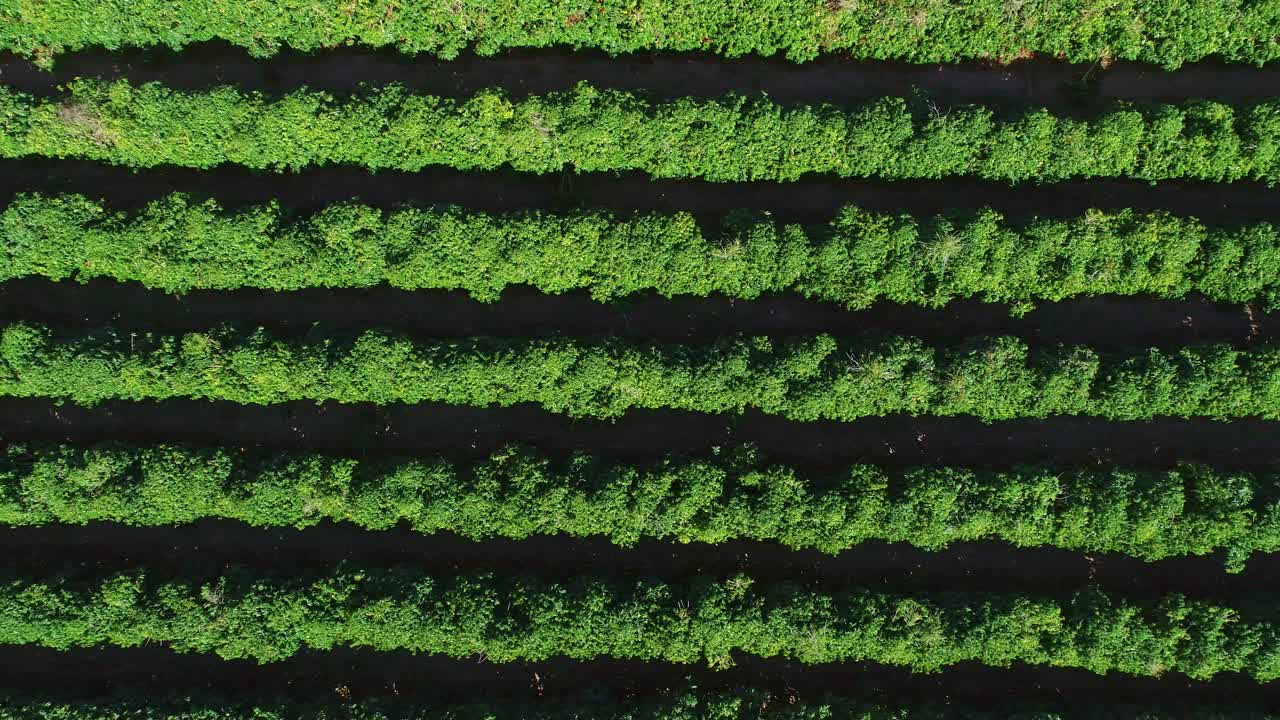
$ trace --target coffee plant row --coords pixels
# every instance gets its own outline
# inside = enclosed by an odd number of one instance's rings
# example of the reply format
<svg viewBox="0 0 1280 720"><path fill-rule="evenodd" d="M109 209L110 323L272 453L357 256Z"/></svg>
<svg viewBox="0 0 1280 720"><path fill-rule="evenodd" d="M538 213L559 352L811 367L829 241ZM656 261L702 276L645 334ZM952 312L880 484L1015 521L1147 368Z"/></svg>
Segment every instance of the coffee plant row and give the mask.
<svg viewBox="0 0 1280 720"><path fill-rule="evenodd" d="M833 591L789 583L758 587L749 576L698 577L678 582L581 576L561 581L489 572L431 575L414 568L345 568L316 574L271 572L232 567L220 576L156 577L143 570L42 572L38 577L0 573L0 644L35 644L61 649L110 645L129 647L162 642L176 650L269 662L285 659L303 650L351 646L438 654L461 658L481 656L492 662L605 657L730 666L735 654L788 658L808 664L870 661L930 672L964 661L1004 667L1014 662L1151 676L1177 671L1202 680L1223 672L1242 672L1263 683L1280 677L1280 621L1274 595L1241 597L1231 606L1174 595L1132 599L1091 588L1061 597L1012 592L892 592L855 588Z"/></svg>
<svg viewBox="0 0 1280 720"><path fill-rule="evenodd" d="M735 211L715 231L704 231L690 214L616 213L601 211L482 213L455 207L402 207L389 212L350 201L295 218L274 203L226 211L216 202L173 193L130 212L113 211L81 195L21 195L0 212L0 280L37 276L58 280L108 278L175 292L191 290L357 288L387 284L405 290L466 290L477 300L494 301L510 286L531 286L549 294L583 289L602 302L652 290L662 295L757 297L764 293L788 292L862 309L879 300L936 307L964 297L1026 305L1086 295L1152 295L1172 299L1198 292L1215 301L1280 303L1280 228L1269 222L1210 225L1164 212L1094 211L1068 219L1036 218L1010 221L990 208L919 217L846 207L827 225L780 224L765 212Z"/></svg>
<svg viewBox="0 0 1280 720"><path fill-rule="evenodd" d="M815 476L764 461L751 446L716 451L707 459L670 456L651 464L623 463L581 452L559 462L532 448L513 446L468 463L441 457L353 457L183 445L105 444L88 446L7 444L0 458L0 524L19 526L65 523L113 522L139 526L163 526L221 517L259 526L304 528L329 519L377 531L403 523L422 533L447 531L476 540L493 537L520 539L539 534L605 538L627 547L645 538L710 543L747 539L836 553L870 540L903 542L934 551L956 541L995 539L1021 546L1050 546L1090 552L1118 552L1149 560L1227 550L1234 571L1254 552L1280 551L1280 474L1221 471L1193 464L1162 470L1028 466L998 472L945 466L889 470L865 464Z"/></svg>
<svg viewBox="0 0 1280 720"><path fill-rule="evenodd" d="M303 89L273 100L227 86L187 93L152 84L76 80L57 97L36 97L0 87L0 158L85 158L134 167L178 166L205 169L228 163L280 171L335 164L411 172L435 165L467 170L511 169L536 173L639 171L655 178L700 178L713 181L793 181L806 174L895 179L922 179L967 176L1010 182L1109 177L1149 180L1260 181L1280 183L1280 100L1235 106L1206 101L1177 104L1118 104L1084 119L1033 108L1000 113L986 106L943 106L888 97L847 108L823 104L783 106L762 96L654 99L632 92L601 90L582 83L569 91L515 100L492 88L462 100L411 93L396 84L342 97Z"/></svg>
<svg viewBox="0 0 1280 720"><path fill-rule="evenodd" d="M793 61L811 60L823 53L924 63L1017 58L1033 52L1084 62L1132 59L1171 68L1212 55L1231 62L1263 63L1280 57L1275 31L1280 22L1280 9L1273 0L1093 0L1012 5L1001 0L960 0L944 3L864 3L835 0L716 0L508 0L497 7L489 0L457 0L447 3L405 3L394 0L368 0L357 3L305 0L229 3L203 0L0 0L0 48L27 54L47 66L58 53L89 47L109 48L163 46L178 49L192 43L222 39L263 58L286 48L309 51L354 44L451 58L468 49L487 56L512 48L563 47L621 53L652 51L700 51L731 56L784 54Z"/></svg>
<svg viewBox="0 0 1280 720"><path fill-rule="evenodd" d="M705 344L660 344L616 338L590 339L549 338L432 340L384 331L327 332L317 326L304 336L274 337L258 327L227 325L204 332L174 333L131 332L107 326L61 330L30 323L14 323L0 329L0 396L58 398L89 405L108 399L141 400L184 398L263 404L302 400L384 404L434 402L481 407L536 403L549 411L582 417L618 417L631 408L664 408L709 413L737 413L752 409L797 420L848 420L895 413L948 416L967 415L989 420L1075 415L1124 420L1191 416L1280 418L1280 347L1257 343L1241 350L1225 344L1205 344L1168 350L1139 348L1102 352L1083 346L1034 347L1008 336L978 337L959 345L934 346L905 336L869 335L841 341L827 334L781 338L729 336Z"/></svg>

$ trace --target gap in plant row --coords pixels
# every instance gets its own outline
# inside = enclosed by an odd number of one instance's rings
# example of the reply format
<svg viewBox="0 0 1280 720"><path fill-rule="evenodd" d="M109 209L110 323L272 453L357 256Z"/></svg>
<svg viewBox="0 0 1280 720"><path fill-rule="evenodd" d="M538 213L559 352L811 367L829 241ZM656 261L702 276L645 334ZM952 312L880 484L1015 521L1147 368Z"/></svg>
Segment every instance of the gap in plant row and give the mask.
<svg viewBox="0 0 1280 720"><path fill-rule="evenodd" d="M648 53L615 58L596 51L513 50L494 57L466 53L448 62L426 57L411 59L394 51L342 46L308 53L284 49L269 60L256 59L227 42L211 41L190 45L180 52L165 48L79 51L60 56L52 69L41 68L22 56L0 53L0 77L6 85L32 93L46 92L77 77L162 83L178 89L191 90L223 84L275 94L303 87L339 92L396 82L416 91L445 95L467 95L486 87L503 87L514 97L565 90L584 80L597 86L672 96L713 96L729 92L762 92L781 102L815 101L845 102L901 92L912 87L944 101L1008 100L1063 107L1104 99L1171 101L1193 99L1243 100L1266 95L1264 88L1280 86L1280 65L1254 66L1202 60L1166 72L1140 63L1121 61L1104 68L1096 63L1073 64L1042 57L1005 64L972 62L920 65L829 56L801 65L778 58L747 57L731 59L705 53Z"/></svg>
<svg viewBox="0 0 1280 720"><path fill-rule="evenodd" d="M477 541L446 532L425 535L402 525L374 532L349 523L326 522L304 529L258 528L228 520L202 520L180 526L134 527L118 523L58 524L34 527L0 527L0 541L11 552L8 566L38 573L42 568L77 565L108 569L141 564L158 573L215 569L234 564L274 571L285 569L324 571L349 563L372 566L407 564L432 574L491 569L503 574L534 573L541 577L564 579L580 574L681 579L699 575L728 576L743 572L759 582L794 582L831 589L853 586L899 590L1021 591L1056 594L1094 586L1130 597L1149 597L1175 592L1198 598L1230 599L1233 594L1270 591L1280 570L1280 554L1255 554L1240 573L1223 573L1223 554L1172 558L1151 562L1114 553L1088 553L1044 547L1022 548L995 541L953 543L943 550L925 551L904 543L867 542L833 556L812 550L791 550L775 543L734 541L713 544L645 540L625 549L602 538L535 535L519 540L497 538Z"/></svg>
<svg viewBox="0 0 1280 720"><path fill-rule="evenodd" d="M654 694L693 681L707 690L752 686L813 697L829 693L884 702L960 702L979 708L1000 709L1026 702L1076 703L1084 696L1102 703L1151 704L1151 698L1191 706L1280 708L1280 684L1258 684L1240 675L1222 674L1209 681L1194 681L1174 672L1158 679L1118 675L1105 677L1075 669L1034 667L1016 663L1008 668L993 668L973 663L956 664L937 674L914 674L902 668L869 664L804 665L784 660L743 657L729 670L602 658L584 662L559 658L538 662L495 663L398 652L382 652L342 647L326 652L306 651L267 666L244 660L224 660L211 655L176 653L158 644L128 649L109 647L56 651L39 646L0 646L0 664L6 668L0 687L70 698L106 698L130 687L155 693L237 693L248 698L267 690L281 697L313 700L444 697L472 698L478 691L495 698L553 698L596 688L637 695Z"/></svg>
<svg viewBox="0 0 1280 720"><path fill-rule="evenodd" d="M1150 183L1105 179L1017 187L962 178L933 181L877 181L814 177L790 183L715 183L687 180L653 180L635 173L566 173L545 177L509 171L467 172L435 168L413 173L386 171L375 173L351 166L314 168L285 176L230 166L201 170L172 167L133 170L90 160L28 158L0 161L0 197L7 205L17 193L76 193L105 200L118 210L135 209L174 191L215 198L227 209L275 201L299 213L354 199L386 210L405 203L435 204L454 203L479 211L561 210L594 207L623 211L690 212L705 226L715 227L727 212L746 208L770 211L781 222L827 223L846 205L852 204L877 212L936 214L962 208L990 207L1012 218L1029 216L1072 217L1094 208L1105 210L1164 210L1214 223L1280 219L1280 194L1261 184L1242 182L1220 184L1189 182Z"/></svg>
<svg viewBox="0 0 1280 720"><path fill-rule="evenodd" d="M1205 419L1122 422L1064 417L984 423L976 419L896 416L863 419L853 423L795 422L751 411L738 415L715 415L689 412L638 410L611 421L576 420L526 404L503 408L480 408L439 404L389 405L294 402L265 406L186 400L151 402L105 401L91 408L43 399L0 398L0 434L7 442L32 441L85 444L99 441L178 442L353 453L395 453L409 455L442 452L461 458L475 458L516 442L551 452L592 451L635 461L656 460L671 452L699 456L713 448L753 443L771 460L818 472L835 470L855 461L895 467L940 463L998 470L1020 464L1072 464L1109 463L1144 468L1168 468L1179 462L1205 463L1221 468L1264 469L1280 466L1280 451L1275 442L1280 422L1253 420L1219 422Z"/></svg>
<svg viewBox="0 0 1280 720"><path fill-rule="evenodd" d="M712 338L734 333L782 335L821 332L850 336L871 331L895 332L938 341L956 341L978 334L1014 335L1032 344L1085 343L1099 348L1139 345L1170 346L1201 342L1250 343L1280 338L1280 321L1260 309L1217 304L1199 298L1164 300L1141 297L1089 297L1041 304L1024 316L1014 317L1007 304L957 301L939 310L881 302L866 310L848 311L836 305L785 294L745 300L714 296L665 298L648 294L604 304L580 290L553 296L525 287L509 287L496 302L480 303L461 291L404 291L385 286L366 289L310 289L282 292L249 289L209 291L195 290L179 295L113 281L59 282L30 278L0 283L0 321L27 320L64 326L110 324L132 331L185 331L233 321L259 324L285 336L305 334L316 322L335 329L392 328L421 336L452 337L621 336L675 342Z"/></svg>

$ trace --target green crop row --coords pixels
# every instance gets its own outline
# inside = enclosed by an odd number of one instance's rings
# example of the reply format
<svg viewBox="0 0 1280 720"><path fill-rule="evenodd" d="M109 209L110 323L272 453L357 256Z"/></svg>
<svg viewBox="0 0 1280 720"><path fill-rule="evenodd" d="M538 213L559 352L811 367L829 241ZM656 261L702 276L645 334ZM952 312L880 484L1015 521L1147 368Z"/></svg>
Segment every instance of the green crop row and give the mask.
<svg viewBox="0 0 1280 720"><path fill-rule="evenodd" d="M341 702L322 699L291 700L260 693L250 698L221 696L165 696L150 692L120 692L108 699L74 701L31 694L0 694L0 720L285 720L424 720L428 717L443 720L627 720L997 720L1269 720L1275 716L1247 705L1178 707L1110 705L1075 702L1046 705L1024 704L986 710L955 704L888 705L834 696L801 697L791 692L779 694L752 687L710 692L690 684L657 694L620 696L599 691L537 700L473 699L452 702L432 698L410 700L400 697Z"/></svg>
<svg viewBox="0 0 1280 720"><path fill-rule="evenodd" d="M894 413L973 416L990 420L1075 414L1129 420L1166 416L1250 417L1280 418L1280 348L1259 344L1242 351L1221 343L1172 350L1134 349L1102 353L1081 345L1030 348L1012 337L980 337L960 346L933 347L911 337L874 335L841 342L828 335L782 338L730 336L707 344L667 345L617 339L503 339L425 340L374 330L358 334L314 330L303 338L275 338L258 328L230 326L182 334L127 332L108 327L59 331L24 322L0 329L0 396L64 398L88 405L107 399L143 400L180 397L257 404L304 400L389 404L431 402L478 406L536 403L551 411L575 416L618 417L630 408L665 408L713 413L755 410L799 420L847 420Z"/></svg>
<svg viewBox="0 0 1280 720"><path fill-rule="evenodd" d="M789 467L765 464L749 446L719 453L708 459L669 458L651 465L622 464L580 453L561 463L527 447L508 447L479 462L459 463L440 457L359 459L312 453L282 453L172 445L103 444L90 447L7 445L0 459L0 523L11 525L102 522L162 527L216 516L260 526L306 527L330 519L378 531L404 522L423 534L447 530L476 540L496 536L521 539L537 534L601 535L622 546L647 538L713 543L746 538L835 553L869 540L904 542L932 550L963 540L998 539L1020 546L1052 546L1095 552L1122 552L1149 560L1228 549L1232 569L1239 569L1251 553L1280 551L1280 475L1225 472L1191 464L1170 470L1026 467L1000 472L948 467L920 467L896 472L862 464L826 476L806 476Z"/></svg>
<svg viewBox="0 0 1280 720"><path fill-rule="evenodd" d="M858 3L827 0L751 0L687 2L668 0L509 0L497 6L490 0L420 3L373 0L357 2L294 0L225 3L207 0L0 0L0 47L32 56L45 65L59 52L97 46L112 48L164 45L176 49L197 41L224 40L264 58L284 47L313 50L356 44L452 58L469 48L487 56L509 48L569 47L598 49L611 53L647 51L706 51L731 56L784 54L793 61L811 60L821 53L840 53L863 59L888 59L932 63L1021 57L1034 52L1085 62L1131 59L1172 67L1211 55L1233 62L1263 63L1280 57L1280 6L1273 0L1092 0L1013 5L996 0L933 2Z"/></svg>
<svg viewBox="0 0 1280 720"><path fill-rule="evenodd" d="M1176 299L1197 291L1216 301L1280 303L1280 228L1267 222L1215 227L1165 213L1089 212L1080 217L1009 222L990 209L928 217L880 213L847 206L827 225L778 224L767 213L733 212L717 232L704 234L690 214L618 214L595 210L557 214L534 211L494 215L455 208L402 208L388 212L352 202L336 204L307 217L290 217L275 203L226 212L216 203L174 193L133 212L114 212L80 195L18 197L0 213L0 281L35 275L53 279L106 277L179 293L192 289L368 287L386 283L401 289L464 289L478 300L495 301L509 285L529 285L549 294L584 288L602 302L649 290L667 296L720 294L744 299L784 290L861 309L878 300L933 306L968 297L1024 304L1084 295L1152 295Z"/></svg>
<svg viewBox="0 0 1280 720"><path fill-rule="evenodd" d="M334 163L413 172L432 165L484 171L507 166L534 173L640 171L659 178L702 178L714 181L789 181L811 173L894 179L970 176L1009 182L1094 177L1223 181L1250 179L1280 183L1280 100L1237 107L1206 101L1177 105L1116 106L1087 120L1055 115L1044 109L1028 109L1003 117L988 107L965 105L944 108L890 97L849 108L819 105L782 106L762 96L652 100L636 93L598 90L583 83L570 91L513 101L497 90L486 90L464 100L413 94L395 85L340 98L303 89L275 100L227 87L188 93L159 86L78 80L61 97L37 98L0 87L0 159L34 156L87 158L136 167L171 165L203 169L228 163L279 171Z"/></svg>
<svg viewBox="0 0 1280 720"><path fill-rule="evenodd" d="M309 648L321 651L345 645L466 657L479 655L496 662L564 657L579 659L605 657L728 666L735 653L816 663L868 661L908 667L925 673L968 660L1001 667L1016 662L1149 676L1178 671L1203 680L1222 672L1243 672L1262 682L1280 678L1280 624L1274 596L1243 597L1235 608L1173 594L1151 599L1127 598L1091 589L1064 596L1041 596L1015 592L882 592L859 588L830 592L789 583L757 588L749 577L696 578L683 582L580 576L562 581L481 572L432 576L411 568L347 568L326 573L299 575L231 568L221 576L153 578L141 570L34 578L0 574L0 644L38 644L59 649L107 644L128 647L162 642L181 652L212 652L222 657L277 661Z"/></svg>

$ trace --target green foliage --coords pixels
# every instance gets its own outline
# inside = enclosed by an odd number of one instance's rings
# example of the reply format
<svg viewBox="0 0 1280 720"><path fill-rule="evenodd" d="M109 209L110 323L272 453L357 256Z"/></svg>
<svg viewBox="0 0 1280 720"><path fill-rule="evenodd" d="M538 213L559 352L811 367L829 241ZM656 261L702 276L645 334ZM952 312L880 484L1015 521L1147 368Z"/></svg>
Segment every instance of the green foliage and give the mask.
<svg viewBox="0 0 1280 720"><path fill-rule="evenodd" d="M790 692L783 695L748 687L709 692L690 684L656 694L620 695L598 692L531 700L469 698L465 700L374 698L352 703L316 699L294 700L258 693L246 697L212 696L174 696L121 692L110 698L78 701L16 693L0 694L0 720L289 720L421 720L432 717L441 720L689 720L993 720L998 717L1007 720L1268 720L1274 716L1248 706L1167 708L1157 706L1092 705L1088 703L1004 706L993 710L976 709L957 704L886 705L835 696L800 697Z"/></svg>
<svg viewBox="0 0 1280 720"><path fill-rule="evenodd" d="M1012 337L979 337L959 346L932 347L915 338L875 335L842 342L828 335L779 338L732 336L697 345L666 345L618 339L496 339L428 340L375 330L357 334L314 330L302 338L274 338L260 328L230 326L183 334L126 332L107 327L61 331L18 322L0 329L0 396L62 398L89 405L106 399L144 400L181 397L258 404L305 400L386 404L430 402L482 406L536 403L550 411L576 416L617 417L632 408L666 408L711 413L742 412L749 408L798 420L848 420L892 413L975 416L986 420L1073 415L1132 420L1163 416L1280 418L1280 348L1260 344L1241 350L1222 343L1169 350L1135 349L1103 353L1079 345L1030 348Z"/></svg>
<svg viewBox="0 0 1280 720"><path fill-rule="evenodd" d="M98 444L90 447L7 445L0 459L0 523L8 525L109 522L156 527L218 517L260 526L304 528L325 520L345 521L373 531L403 523L422 533L448 531L474 539L555 534L604 537L625 547L645 538L714 543L746 538L835 553L869 540L903 542L935 550L957 541L997 539L1020 546L1053 546L1093 552L1120 552L1149 560L1228 549L1235 570L1253 553L1280 551L1280 475L1224 472L1189 464L1170 470L1026 467L1001 472L949 467L920 467L897 471L859 464L829 476L809 477L784 466L765 464L749 446L704 459L669 457L653 465L618 463L581 453L559 463L528 447L508 447L479 462L460 463L441 457L360 459L320 454L251 451L179 445Z"/></svg>
<svg viewBox="0 0 1280 720"><path fill-rule="evenodd" d="M583 288L603 302L638 293L746 298L786 291L859 309L879 300L938 307L962 297L1024 305L1090 294L1187 296L1280 306L1280 238L1270 222L1209 227L1189 218L1125 211L1010 223L991 209L921 218L846 208L827 226L781 225L766 213L739 211L705 235L691 216L608 212L480 214L453 207L378 210L351 201L297 219L274 204L231 211L175 193L134 212L115 212L84 196L20 196L0 213L0 278L112 278L170 291L358 287L461 289L489 301L513 284L555 293ZM163 643L179 651L274 662L305 650L352 646L504 661L607 657L729 667L740 654L817 663L878 662L929 673L962 662L1067 667L1137 675L1245 673L1261 683L1280 679L1280 611L1273 595L1234 598L1231 605L1177 596L1130 598L1091 589L1068 595L763 586L744 576L675 581L582 575L559 581L527 575L345 566L334 571L106 571L88 564L76 570L0 568L0 642L62 648ZM921 467L895 471L860 464L821 478L763 462L751 447L636 466L582 453L560 460L517 446L468 463L440 457L357 457L189 446L104 444L89 446L6 444L0 456L0 525L107 522L157 527L223 517L259 526L303 528L330 519L377 531L396 525L469 537L602 536L624 547L645 538L713 543L745 538L834 553L876 539L935 549L966 539L1122 553L1150 560L1223 551L1235 571L1255 552L1280 552L1280 476L1185 465L1169 470ZM493 88L462 99L415 94L398 84L341 95L301 89L276 98L225 87L195 91L78 79L50 98L0 88L0 158L82 158L136 168L242 166L281 173L332 164L401 171L631 172L721 182L790 182L807 175L894 180L972 177L1012 184L1086 178L1280 183L1280 101L1116 104L1089 116L887 97L853 106L776 104L763 95L665 99L586 86L518 101ZM73 331L18 322L0 329L0 395L76 401L189 398L260 404L300 400L373 403L534 404L569 416L615 418L636 407L848 421L891 413L1007 419L1078 415L1125 421L1168 416L1280 419L1280 345L1103 351L1079 346L1031 348L1011 337L983 337L952 347L896 336L727 337L706 344L668 345L604 338L430 340L377 330L282 337L237 324L191 333L132 333L109 327ZM1206 57L1261 64L1280 58L1280 0L954 0L710 0L457 0L408 4L397 0L0 0L0 46L49 66L62 51L228 41L258 56L355 44L444 57L536 47L777 55L804 62L825 53L923 63L1010 59L1036 53L1087 63L1131 59L1172 67ZM576 700L551 707L481 701L425 709L395 702L348 706L129 698L92 705L0 697L0 718L169 720L448 717L464 720L730 720L985 719L989 713L949 707L895 708L828 699L799 706L750 690L714 694L687 689L641 701ZM1161 717L1161 711L1069 707L1005 713L1019 720ZM1181 716L1259 717L1238 709Z"/></svg>
<svg viewBox="0 0 1280 720"><path fill-rule="evenodd" d="M1280 104L1275 100L1235 107L1207 101L1175 105L1121 105L1088 119L1052 115L1040 108L999 116L989 107L963 105L945 109L914 107L902 98L884 98L846 109L824 104L782 106L762 96L652 100L630 92L599 90L582 83L573 90L514 101L492 88L463 100L412 94L396 84L344 97L302 89L275 100L225 87L187 94L154 84L76 80L61 97L37 98L0 87L0 157L79 157L136 167L174 166L208 168L227 163L279 171L334 163L415 172L431 165L484 171L504 167L535 173L640 171L657 178L701 178L713 181L791 181L809 173L893 179L930 179L966 175L1013 183L1085 177L1124 177L1147 180L1194 179L1217 182L1249 179L1280 183Z"/></svg>
<svg viewBox="0 0 1280 720"><path fill-rule="evenodd" d="M195 289L365 287L386 283L401 289L465 289L477 300L493 301L510 285L529 285L549 294L584 288L602 302L649 290L663 295L754 297L767 292L792 292L861 309L878 300L937 307L962 297L1016 303L1105 294L1178 298L1197 291L1216 301L1280 303L1280 229L1268 222L1215 227L1165 213L1091 211L1078 218L1009 221L990 209L919 218L847 207L828 225L778 224L767 213L731 212L718 232L704 234L690 214L592 212L486 214L453 207L380 210L353 202L336 204L307 217L290 217L275 203L226 212L217 204L174 193L133 212L114 212L82 196L19 196L0 213L0 281L35 275L53 279L105 277L177 292Z"/></svg>
<svg viewBox="0 0 1280 720"><path fill-rule="evenodd" d="M269 2L222 2L195 0L0 0L0 48L27 54L46 64L55 54L85 47L180 47L217 38L243 47L257 57L271 56L283 46L306 51L356 44L452 58L469 48L488 56L509 48L566 47L620 53L647 51L706 51L731 56L784 54L793 61L812 60L822 53L926 63L1015 58L1032 52L1086 62L1132 59L1172 67L1212 55L1233 62L1262 63L1279 58L1280 7L1272 0L1123 0L1013 4L998 0L856 2L852 0L719 0L692 2L669 0L507 0L498 7L490 0L405 3L388 0L273 0Z"/></svg>
<svg viewBox="0 0 1280 720"><path fill-rule="evenodd" d="M1234 608L1174 595L1134 600L1089 589L1065 597L987 592L881 592L860 588L829 592L789 583L759 587L748 577L699 577L683 582L581 576L562 581L481 572L430 576L412 568L348 568L321 574L276 574L232 567L221 576L159 578L140 569L113 573L72 571L41 580L13 574L0 576L0 644L37 644L60 649L108 644L128 647L161 641L181 652L213 652L222 657L277 661L309 648L323 651L345 645L466 657L480 655L494 662L535 661L555 656L583 659L602 657L730 666L735 654L787 658L807 663L872 661L930 672L967 660L1002 667L1014 662L1143 675L1182 672L1201 680L1222 672L1243 672L1262 682L1280 677L1280 626L1273 597L1256 597Z"/></svg>

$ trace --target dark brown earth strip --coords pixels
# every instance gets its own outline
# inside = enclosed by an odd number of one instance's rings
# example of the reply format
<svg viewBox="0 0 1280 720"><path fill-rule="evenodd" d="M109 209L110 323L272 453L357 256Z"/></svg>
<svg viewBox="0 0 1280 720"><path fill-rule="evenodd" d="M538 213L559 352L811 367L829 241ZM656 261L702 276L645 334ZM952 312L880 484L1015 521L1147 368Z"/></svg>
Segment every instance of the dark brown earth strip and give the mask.
<svg viewBox="0 0 1280 720"><path fill-rule="evenodd" d="M670 180L654 181L643 175L563 174L543 177L506 171L484 173L432 170L415 173L377 173L351 167L326 167L295 174L266 173L230 166L207 170L169 168L138 171L86 161L31 159L0 161L0 203L7 203L15 193L80 193L126 210L175 191L216 198L226 207L275 201L303 212L355 198L383 209L405 203L463 205L476 210L494 212L526 209L563 210L587 206L626 211L692 212L705 223L716 223L728 211L743 208L769 210L783 222L829 222L840 207L852 203L874 211L928 214L990 206L1013 218L1030 215L1065 217L1080 215L1090 208L1164 210L1213 222L1232 223L1256 219L1280 220L1280 193L1261 184L1148 183L1106 180L1012 187L995 183L966 180L930 182L872 182L813 177L790 183L716 183Z"/></svg>
<svg viewBox="0 0 1280 720"><path fill-rule="evenodd" d="M1177 462L1201 462L1227 468L1268 468L1280 465L1280 421L1240 420L1227 423L1203 419L1113 423L1098 419L1061 418L984 423L970 418L904 417L869 418L853 423L818 422L801 423L751 412L734 417L671 411L635 410L614 422L575 420L527 405L504 408L478 408L430 404L381 406L299 402L268 406L179 400L159 402L108 401L92 408L40 399L0 398L0 437L6 441L93 442L105 440L226 444L361 454L409 454L443 453L471 458L513 443L528 444L556 454L580 450L638 461L673 453L702 455L714 448L753 442L772 460L819 472L862 461L894 466L943 464L998 468L1021 464L1067 464L1110 463L1140 467L1167 467Z"/></svg>
<svg viewBox="0 0 1280 720"><path fill-rule="evenodd" d="M1175 101L1199 98L1238 101L1280 93L1280 68L1205 62L1186 64L1174 72L1130 62L1118 62L1105 69L1097 65L1073 65L1049 59L1024 60L1007 65L973 63L918 65L891 62L857 61L834 55L806 64L754 57L731 60L712 55L660 53L611 57L599 52L544 50L509 51L493 58L466 54L452 61L408 57L391 50L339 48L310 54L286 51L266 61L252 59L241 49L222 43L204 43L177 52L170 50L86 51L58 57L54 71L43 71L21 57L0 55L0 82L27 92L49 93L77 76L159 83L188 90L228 84L275 95L302 87L338 92L398 82L418 92L464 97L486 87L502 87L515 97L565 90L582 80L601 87L671 96L713 96L731 92L764 92L776 101L844 103L907 92L913 88L948 102L1017 102L1059 107L1110 99Z"/></svg>
<svg viewBox="0 0 1280 720"><path fill-rule="evenodd" d="M508 289L500 301L481 304L462 292L404 291L384 286L369 289L274 292L257 290L194 291L181 296L111 281L55 282L35 278L0 283L0 321L27 320L62 325L114 325L131 330L177 332L202 329L225 322L260 324L282 334L304 333L319 322L327 328L357 330L383 326L433 338L478 335L523 337L555 335L581 337L619 336L670 342L700 341L737 333L781 335L827 333L845 336L882 331L921 337L934 342L956 341L978 334L1010 334L1035 344L1079 343L1101 348L1219 342L1240 344L1277 338L1280 324L1261 310L1213 304L1201 299L1168 302L1147 298L1092 297L1044 304L1024 317L1012 317L1006 305L966 301L935 309L880 303L865 311L847 311L835 304L806 300L794 295L773 295L754 300L645 296L610 305L596 302L584 291L548 296L526 287Z"/></svg>
<svg viewBox="0 0 1280 720"><path fill-rule="evenodd" d="M582 662L559 658L533 663L494 664L481 660L455 660L434 656L340 648L323 652L305 651L285 661L264 665L242 660L225 661L215 656L176 654L163 647L77 649L63 652L28 646L0 646L0 687L54 693L62 697L103 697L130 687L162 694L204 692L235 693L242 700L270 694L317 701L363 700L373 698L518 698L553 697L596 687L634 695L680 687L690 680L704 691L752 685L795 696L798 700L815 700L828 693L894 703L957 703L995 709L1032 702L1081 704L1133 703L1149 710L1154 705L1181 707L1194 704L1280 708L1280 684L1261 685L1239 675L1220 675L1210 682L1197 682L1175 674L1153 679L1114 674L1103 677L1083 670L1039 668L1018 664L1006 669L966 663L936 674L920 675L901 668L862 664L806 666L793 662L742 657L731 670L711 671L703 666L600 660Z"/></svg>
<svg viewBox="0 0 1280 720"><path fill-rule="evenodd" d="M846 336L875 331L893 332L940 341L957 340L979 334L1013 334L1036 344L1083 343L1106 348L1139 345L1177 345L1201 342L1245 343L1274 339L1280 332L1272 316L1257 309L1216 304L1200 298L1169 302L1151 298L1091 297L1044 304L1023 317L1011 316L1007 305L964 300L939 309L880 303L865 311L847 311L839 306L788 295L769 295L756 300L646 296L611 304L596 303L585 291L548 296L528 287L510 288L499 302L479 303L464 292L404 291L384 286L367 289L276 292L256 290L194 291L181 296L108 281L81 283L28 279L0 284L0 321L25 319L60 324L113 324L135 330L184 331L232 321L257 323L282 332L304 333L316 323L345 330L387 326L425 336L450 337L481 335L521 337L551 335L584 337L613 335L675 342L703 340L736 333L787 335L824 332Z"/></svg>
<svg viewBox="0 0 1280 720"><path fill-rule="evenodd" d="M422 534L404 525L385 531L371 531L346 523L324 523L305 529L254 528L231 520L203 520L187 526L133 527L111 523L0 528L0 545L6 549L6 566L43 574L55 567L96 566L107 572L123 567L145 566L153 574L207 572L213 576L232 563L270 569L329 570L345 562L374 566L405 564L433 573L484 570L565 578L583 574L675 580L701 575L725 577L744 572L762 583L793 582L836 589L855 585L886 590L1031 592L1047 594L1068 593L1091 585L1133 596L1155 596L1176 592L1196 597L1229 598L1245 593L1274 592L1280 571L1280 554L1260 555L1249 561L1243 573L1226 574L1223 555L1171 558L1154 562L1112 553L1087 553L1046 547L1020 548L996 541L958 543L934 553L903 543L868 542L834 556L811 550L791 550L777 543L738 541L715 544L647 540L623 549L602 537L580 538L541 535L519 540L495 539L472 541L450 533Z"/></svg>

